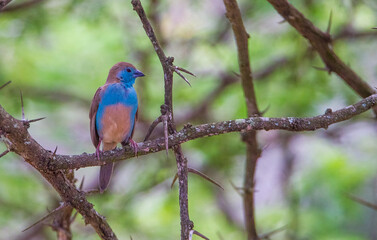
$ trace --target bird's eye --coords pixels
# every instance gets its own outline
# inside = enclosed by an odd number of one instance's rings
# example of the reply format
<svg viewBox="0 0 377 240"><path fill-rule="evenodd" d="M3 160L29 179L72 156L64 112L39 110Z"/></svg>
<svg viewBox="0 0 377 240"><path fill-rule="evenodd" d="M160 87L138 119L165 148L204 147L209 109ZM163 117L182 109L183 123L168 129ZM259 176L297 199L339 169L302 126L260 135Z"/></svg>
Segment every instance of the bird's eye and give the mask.
<svg viewBox="0 0 377 240"><path fill-rule="evenodd" d="M128 67L126 70L127 72L131 72L131 71Z"/></svg>

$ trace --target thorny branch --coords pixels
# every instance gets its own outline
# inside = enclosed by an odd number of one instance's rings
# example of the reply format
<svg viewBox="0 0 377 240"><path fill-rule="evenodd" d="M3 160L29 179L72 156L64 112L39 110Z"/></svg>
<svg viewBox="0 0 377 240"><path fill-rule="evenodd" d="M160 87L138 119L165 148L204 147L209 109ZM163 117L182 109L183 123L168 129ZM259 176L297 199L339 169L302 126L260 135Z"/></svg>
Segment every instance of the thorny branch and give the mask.
<svg viewBox="0 0 377 240"><path fill-rule="evenodd" d="M233 132L254 132L254 130L271 130L310 131L322 128L326 129L329 125L349 119L364 112L373 107L377 106L377 96L376 92L337 57L330 46L331 38L328 34L321 32L308 20L285 0L268 0L286 20L311 42L313 48L317 50L328 68L336 73L342 78L361 96L366 98L357 103L334 112L327 110L325 114L310 118L276 118L250 117L258 113L254 92L244 92L249 112L249 118L186 127L178 132L176 131L172 111L172 95L173 73L178 68L173 65L173 58L165 56L150 25L139 0L133 0L132 3L135 10L139 15L147 34L151 41L164 69L165 89L165 106L168 106L168 124L169 134L168 138L160 138L150 141L139 143L139 156L163 150L168 147L174 149L176 155L180 182L183 181L183 185L180 184L180 197L182 233L182 239L187 239L185 234L196 232L193 227L188 215L187 194L187 159L183 156L180 144L194 139ZM14 152L19 155L40 172L43 177L52 185L62 198L64 204L70 207L70 212L74 207L83 216L86 224L91 224L102 239L117 239L104 218L95 211L91 203L86 200L85 193L75 187L73 183L68 180L66 174L60 170L102 165L107 162L119 161L133 157L133 150L129 148L107 152L99 162L94 154L85 154L70 156L53 154L38 144L29 134L27 130L29 123L39 120L21 121L14 118L0 106L0 140L6 144L8 149L0 155L0 158L9 152ZM245 91L249 91L252 86L251 70L247 71L249 64L242 52L239 53L241 78L245 77L242 82ZM233 26L235 35L241 33L241 43L237 42L238 47L246 45L248 36L245 29L238 29L243 27L242 19L240 13L236 13L241 20ZM0 13L7 4L12 0L0 0ZM43 0L32 0L24 3L25 5L38 3ZM236 4L235 0L223 0L225 2ZM228 12L239 11L238 7ZM6 86L9 82L0 87L0 89ZM69 219L65 215L62 219ZM245 88L246 84L251 84Z"/></svg>
<svg viewBox="0 0 377 240"><path fill-rule="evenodd" d="M68 179L64 171L50 171L45 163L46 163L54 159L54 154L44 149L32 138L28 132L29 122L22 120L18 120L14 118L0 106L0 138L5 144L9 150L21 156L27 162L31 165L53 186L60 196L65 204L76 209L84 218L86 224L91 224L101 238L111 240L117 239L111 228L103 217L94 209L92 204L88 202L85 196L85 193L77 189L73 183Z"/></svg>
<svg viewBox="0 0 377 240"><path fill-rule="evenodd" d="M146 33L150 40L158 56L162 66L164 74L164 87L165 91L164 104L161 108L161 119L164 124L165 148L168 154L168 133L172 134L176 133L176 130L173 115L172 93L173 81L173 72L175 72L187 82L187 79L178 71L182 71L192 75L194 75L186 70L173 65L174 58L166 56L164 52L160 46L153 29L147 17L141 4L140 0L132 0L132 4L135 11L136 11L140 18ZM189 240L189 233L193 228L193 224L189 217L188 206L188 175L187 158L184 157L180 144L172 146L174 152L177 164L177 172L179 180L179 201L180 209L181 231L181 240Z"/></svg>
<svg viewBox="0 0 377 240"><path fill-rule="evenodd" d="M84 218L86 223L90 223L102 239L117 239L105 219L96 212L91 204L86 199L84 193L76 189L74 185L68 181L61 169L73 169L91 166L98 166L108 162L123 160L134 156L134 151L129 147L124 149L105 152L100 162L94 154L85 154L71 156L54 154L40 146L29 134L23 121L15 119L0 106L0 133L2 141L7 145L9 149L22 157L42 174L42 175L56 190L60 195L64 202L75 208ZM195 139L232 132L239 132L247 130L269 130L310 131L322 128L326 128L331 124L347 120L364 112L377 105L377 93L354 104L334 112L328 109L325 114L310 118L277 118L255 117L248 118L187 127L169 136L169 146L171 147ZM155 140L139 143L139 149L138 154L143 155L165 150L165 138L160 138Z"/></svg>
<svg viewBox="0 0 377 240"><path fill-rule="evenodd" d="M239 119L199 125L186 127L176 133L169 135L169 146L171 147L189 141L200 138L235 132L239 132L247 130L275 130L300 131L313 131L321 128L326 129L332 124L344 121L356 116L364 112L377 105L377 93L354 104L336 111L327 110L325 114L313 117L303 118L286 117L282 118L252 117L244 119ZM26 157L31 156L36 156L40 159L34 159L34 164L46 170L52 171L56 171L64 169L75 169L92 166L99 166L106 163L124 160L134 157L134 152L129 146L122 149L117 149L112 151L104 152L99 162L94 153L90 154L84 153L80 155L62 155L56 154L51 160L52 153L41 146L30 136L25 128L20 128L22 121L12 118L0 105L0 131L4 133L3 137L6 144L9 139L7 135L12 132L19 132L10 142L14 145L20 146L15 149L11 148L11 151ZM164 138L159 138L154 140L138 143L138 156L154 153L165 149Z"/></svg>
<svg viewBox="0 0 377 240"><path fill-rule="evenodd" d="M340 77L357 93L364 98L373 94L377 91L372 87L359 76L336 55L332 48L332 40L330 35L321 31L309 20L300 12L285 0L267 0L286 21L291 25L304 37L309 41L311 45L319 54L329 71L334 72ZM377 108L373 108L376 115L377 115Z"/></svg>

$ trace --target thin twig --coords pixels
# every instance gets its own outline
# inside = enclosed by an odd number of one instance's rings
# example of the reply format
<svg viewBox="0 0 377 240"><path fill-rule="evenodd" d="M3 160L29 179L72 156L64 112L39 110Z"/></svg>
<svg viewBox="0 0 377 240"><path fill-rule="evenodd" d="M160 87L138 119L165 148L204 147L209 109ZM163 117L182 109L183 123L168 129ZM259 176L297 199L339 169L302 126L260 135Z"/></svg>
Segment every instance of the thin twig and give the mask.
<svg viewBox="0 0 377 240"><path fill-rule="evenodd" d="M219 183L212 179L210 177L203 173L197 170L192 168L188 168L188 171L197 175L212 183L223 190L225 189L219 184Z"/></svg>
<svg viewBox="0 0 377 240"><path fill-rule="evenodd" d="M330 12L329 20L326 32L329 36L330 34L332 23L332 9Z"/></svg>
<svg viewBox="0 0 377 240"><path fill-rule="evenodd" d="M20 89L20 94L21 104L22 116L22 120L25 121L25 115L24 110L23 97L22 92Z"/></svg>
<svg viewBox="0 0 377 240"><path fill-rule="evenodd" d="M197 170L192 168L188 168L188 172L190 172L195 174L199 176L212 183L223 190L225 189L218 183L205 174ZM173 179L173 180L170 187L173 188L174 184L178 177L178 174L176 173L174 178Z"/></svg>
<svg viewBox="0 0 377 240"><path fill-rule="evenodd" d="M345 28L345 29L340 31L338 34L333 37L333 41L337 41L343 39L350 40L354 40L362 38L373 37L377 36L377 32L375 31L355 31L354 29L350 28Z"/></svg>
<svg viewBox="0 0 377 240"><path fill-rule="evenodd" d="M245 188L241 187L237 187L231 180L230 183L234 190L242 197L243 197L244 193L243 189Z"/></svg>
<svg viewBox="0 0 377 240"><path fill-rule="evenodd" d="M4 84L0 86L0 90L5 87L12 82L10 81L9 81Z"/></svg>
<svg viewBox="0 0 377 240"><path fill-rule="evenodd" d="M374 204L370 202L364 200L355 196L350 194L346 194L346 196L352 200L365 206L377 211L377 204Z"/></svg>
<svg viewBox="0 0 377 240"><path fill-rule="evenodd" d="M55 215L60 211L62 211L65 207L69 206L68 205L64 203L62 204L57 208L50 212L39 220L28 227L25 229L21 231L24 232L28 230L45 220Z"/></svg>
<svg viewBox="0 0 377 240"><path fill-rule="evenodd" d="M263 234L259 236L259 239L270 239L271 236L276 234L287 229L288 226L283 226L279 228L278 228L267 233Z"/></svg>

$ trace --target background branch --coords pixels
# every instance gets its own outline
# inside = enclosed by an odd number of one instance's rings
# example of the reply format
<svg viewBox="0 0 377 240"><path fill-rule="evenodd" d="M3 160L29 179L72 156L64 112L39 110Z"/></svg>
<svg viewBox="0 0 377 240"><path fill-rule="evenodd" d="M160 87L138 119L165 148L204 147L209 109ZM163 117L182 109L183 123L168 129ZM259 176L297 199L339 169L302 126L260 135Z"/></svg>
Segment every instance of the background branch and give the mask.
<svg viewBox="0 0 377 240"><path fill-rule="evenodd" d="M260 115L259 112L255 95L253 80L250 66L248 40L249 36L245 29L242 18L241 13L236 0L223 0L226 8L226 15L230 22L235 36L238 52L238 59L242 85L247 108L248 117ZM243 195L245 227L247 232L248 240L257 240L258 236L255 223L254 188L254 179L257 161L260 155L260 150L258 149L257 134L255 130L245 131L242 135L242 141L244 141L246 145L246 157L244 181L244 188L245 190Z"/></svg>
<svg viewBox="0 0 377 240"><path fill-rule="evenodd" d="M331 47L332 40L330 35L325 33L320 30L300 12L285 0L267 0L286 21L291 25L304 37L309 41L311 45L318 53L325 64L329 71L334 72L340 77L357 93L364 98L373 94L376 92L374 88L370 86L367 82L363 81L359 75L358 75L338 57ZM377 107L373 110L377 116Z"/></svg>

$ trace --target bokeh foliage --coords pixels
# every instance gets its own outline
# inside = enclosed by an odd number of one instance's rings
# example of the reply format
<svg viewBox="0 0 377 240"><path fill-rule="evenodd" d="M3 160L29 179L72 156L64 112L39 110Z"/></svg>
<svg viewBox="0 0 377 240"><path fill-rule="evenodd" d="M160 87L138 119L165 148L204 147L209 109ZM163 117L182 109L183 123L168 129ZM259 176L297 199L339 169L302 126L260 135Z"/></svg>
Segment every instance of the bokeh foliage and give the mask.
<svg viewBox="0 0 377 240"><path fill-rule="evenodd" d="M137 80L136 87L139 95L141 123L137 125L135 140L142 141L147 127L159 114L159 108L163 101L163 78L160 64L138 18L129 2L120 0L104 1L65 0L61 1L47 1L26 9L0 13L0 84L12 79L12 84L0 91L0 103L11 115L20 116L19 90L23 92L27 118L48 117L30 127L31 134L44 147L52 150L58 145L58 154L75 154L95 151L90 141L88 111L91 99L97 88L103 84L111 66L118 61L130 61L148 76ZM259 139L263 154L258 163L256 182L256 216L258 231L262 233L287 225L287 230L272 237L272 239L371 239L377 236L375 213L346 198L347 192L374 202L376 185L376 126L371 113L366 113L354 120L312 133L260 132ZM320 58L310 47L305 39L286 23L279 23L282 19L266 1L247 1L241 0L240 4L247 30L250 35L250 54L253 72L259 72L281 57L288 62L263 79L256 79L256 93L260 109L267 109L265 116L311 116L322 113L328 108L340 108L356 101L360 98L336 76L312 68L324 66ZM190 78L192 89L177 77L174 83L174 99L175 115L181 119L214 90L224 77L238 71L236 48L222 1L178 1L143 1L148 14L155 19L154 23L167 54L175 57L175 63L195 73L198 78ZM175 172L175 161L170 153L168 160L163 152L120 163L110 189L106 194L89 197L97 210L106 217L120 239L177 239L179 235L179 211L177 185L170 191L170 184ZM230 183L241 187L242 183L245 148L237 133L196 140L183 145L190 166L201 170L223 184L226 191L221 191L193 174L189 176L189 194L190 216L198 230L211 239L244 239L241 199ZM28 232L20 232L58 204L58 196L29 165L12 153L0 160L0 235L6 239L22 239ZM377 7L373 0L295 1L291 2L321 29L326 30L331 10L333 15L331 33L335 37L348 28L358 32L368 32L377 23ZM377 78L375 50L377 46L377 35L359 38L351 35L334 41L335 52L370 84L375 87ZM208 112L192 124L246 117L246 111L240 83L235 83L228 86L208 108ZM93 230L78 217L73 226L74 239L98 239ZM85 190L96 186L97 168L77 170L76 176L79 182L85 176ZM46 226L35 239L55 239L53 232Z"/></svg>

